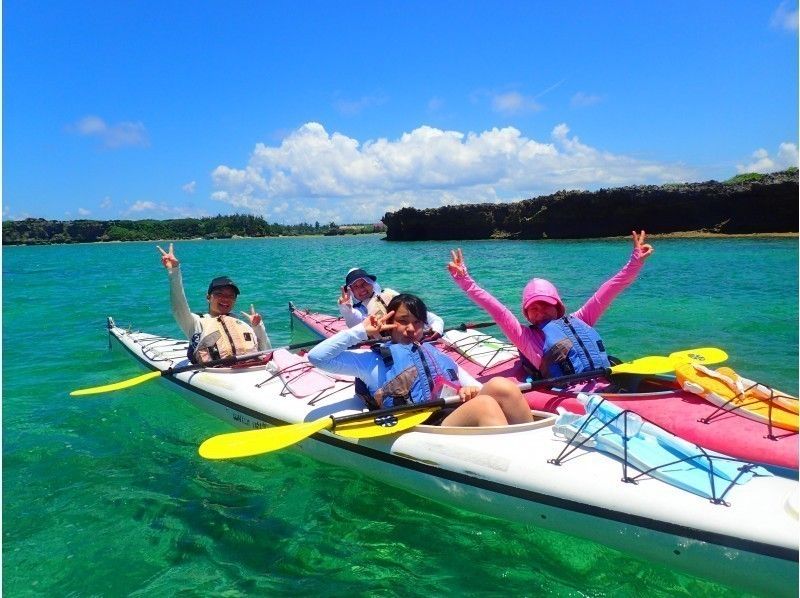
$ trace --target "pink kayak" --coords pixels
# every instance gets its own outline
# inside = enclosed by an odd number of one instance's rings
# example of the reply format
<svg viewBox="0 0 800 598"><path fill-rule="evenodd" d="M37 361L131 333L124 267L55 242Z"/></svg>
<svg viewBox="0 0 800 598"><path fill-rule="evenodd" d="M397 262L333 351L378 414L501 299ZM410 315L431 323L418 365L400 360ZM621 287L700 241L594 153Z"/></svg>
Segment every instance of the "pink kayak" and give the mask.
<svg viewBox="0 0 800 598"><path fill-rule="evenodd" d="M700 397L679 388L673 379L622 374L614 376L614 385L618 392L602 392L602 396L619 407L636 413L676 435L709 449L748 461L796 471L798 467L798 433L784 430L718 408ZM464 341L447 342L443 339L436 342L437 347L478 380L484 382L494 376L501 375L523 382L527 378L513 347L494 339L478 358L466 356L463 342L470 342L465 334ZM581 414L584 409L577 399L577 391L574 387L569 389L538 389L525 392L525 396L532 409L554 412L559 407ZM343 318L297 308L290 302L289 307L293 327L300 325L320 338L327 338L346 327Z"/></svg>

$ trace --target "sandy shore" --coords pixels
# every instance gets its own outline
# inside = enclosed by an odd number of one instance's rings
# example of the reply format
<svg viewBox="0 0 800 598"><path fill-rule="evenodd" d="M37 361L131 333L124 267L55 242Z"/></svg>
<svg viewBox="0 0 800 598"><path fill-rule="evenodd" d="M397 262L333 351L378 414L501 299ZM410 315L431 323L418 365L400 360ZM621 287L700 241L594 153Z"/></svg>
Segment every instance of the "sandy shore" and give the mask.
<svg viewBox="0 0 800 598"><path fill-rule="evenodd" d="M774 237L787 238L797 238L800 234L796 232L776 233L760 233L738 234L726 234L697 231L679 231L681 232L647 234L647 237L656 239L663 238L770 238Z"/></svg>

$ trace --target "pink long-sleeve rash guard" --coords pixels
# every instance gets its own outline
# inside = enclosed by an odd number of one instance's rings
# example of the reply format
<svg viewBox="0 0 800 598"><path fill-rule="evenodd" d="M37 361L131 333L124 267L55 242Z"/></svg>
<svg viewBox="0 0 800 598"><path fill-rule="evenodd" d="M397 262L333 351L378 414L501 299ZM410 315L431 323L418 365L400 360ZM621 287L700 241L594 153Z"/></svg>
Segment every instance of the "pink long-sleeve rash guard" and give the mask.
<svg viewBox="0 0 800 598"><path fill-rule="evenodd" d="M544 335L540 330L521 324L514 314L492 295L477 284L468 273L463 276L451 273L452 278L471 300L484 309L495 321L508 338L533 365L538 368L541 362L544 342ZM620 271L600 286L596 292L587 300L581 308L571 314L589 325L594 326L604 312L616 297L636 279L644 262L640 250L635 249L629 260Z"/></svg>

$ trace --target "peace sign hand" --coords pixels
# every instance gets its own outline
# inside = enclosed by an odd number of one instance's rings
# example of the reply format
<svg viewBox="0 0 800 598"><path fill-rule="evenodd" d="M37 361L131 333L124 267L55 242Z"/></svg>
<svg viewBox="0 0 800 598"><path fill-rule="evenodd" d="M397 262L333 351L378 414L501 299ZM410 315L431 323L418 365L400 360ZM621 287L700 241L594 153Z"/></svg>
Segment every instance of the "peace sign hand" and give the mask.
<svg viewBox="0 0 800 598"><path fill-rule="evenodd" d="M645 231L641 230L639 234L634 230L632 233L634 248L634 253L638 253L641 260L644 260L652 254L654 250L650 244L645 243Z"/></svg>
<svg viewBox="0 0 800 598"><path fill-rule="evenodd" d="M341 294L338 300L339 305L346 303L350 303L350 294L348 290L347 291L347 286L342 286L341 289Z"/></svg>
<svg viewBox="0 0 800 598"><path fill-rule="evenodd" d="M382 332L391 331L396 327L396 324L390 322L396 312L391 311L386 314L379 316L372 314L368 315L363 322L364 329L367 334L368 338L379 338L382 336Z"/></svg>
<svg viewBox="0 0 800 598"><path fill-rule="evenodd" d="M447 267L452 276L463 277L468 274L462 251L459 247L457 250L451 250L451 260L448 264Z"/></svg>
<svg viewBox="0 0 800 598"><path fill-rule="evenodd" d="M164 249L157 245L157 248L161 254L161 261L165 268L170 269L179 266L179 261L174 254L172 241L169 245L169 250L164 252Z"/></svg>
<svg viewBox="0 0 800 598"><path fill-rule="evenodd" d="M250 312L241 311L242 314L249 319L250 323L253 327L258 326L262 321L262 317L255 311L253 303L251 305Z"/></svg>

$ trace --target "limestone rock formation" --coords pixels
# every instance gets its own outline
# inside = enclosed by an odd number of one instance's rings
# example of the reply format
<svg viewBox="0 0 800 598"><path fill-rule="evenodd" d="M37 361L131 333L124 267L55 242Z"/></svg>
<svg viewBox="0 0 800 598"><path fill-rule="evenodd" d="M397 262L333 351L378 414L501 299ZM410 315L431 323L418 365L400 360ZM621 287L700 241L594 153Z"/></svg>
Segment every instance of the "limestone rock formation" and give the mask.
<svg viewBox="0 0 800 598"><path fill-rule="evenodd" d="M564 191L514 203L498 204L457 205L425 210L406 208L385 215L382 220L387 226L387 240L454 240L500 238L523 239L568 239L605 237L627 235L634 229L644 229L654 234L690 231L729 234L798 232L798 169L790 169L785 172L753 176L751 180L733 180L723 183L713 181L675 185L622 187L591 192L579 191Z"/></svg>

